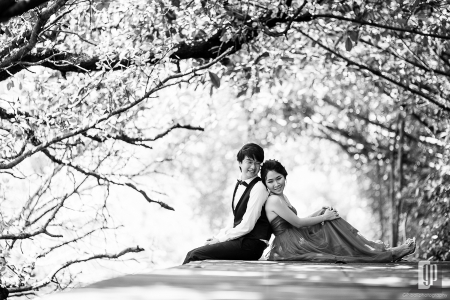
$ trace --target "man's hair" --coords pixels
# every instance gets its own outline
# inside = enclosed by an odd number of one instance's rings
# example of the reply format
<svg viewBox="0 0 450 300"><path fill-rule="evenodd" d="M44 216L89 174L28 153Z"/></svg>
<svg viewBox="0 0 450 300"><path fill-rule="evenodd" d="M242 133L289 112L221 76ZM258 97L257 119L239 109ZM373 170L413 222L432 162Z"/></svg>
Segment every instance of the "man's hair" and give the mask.
<svg viewBox="0 0 450 300"><path fill-rule="evenodd" d="M262 147L254 143L248 143L243 146L242 147L237 154L237 161L241 163L243 161L246 156L250 158L252 158L260 162L264 162L264 151Z"/></svg>
<svg viewBox="0 0 450 300"><path fill-rule="evenodd" d="M264 185L266 185L266 181L267 175L269 171L274 171L282 175L286 178L288 174L286 170L283 165L279 162L275 160L268 160L263 163L263 164L261 168L261 178Z"/></svg>

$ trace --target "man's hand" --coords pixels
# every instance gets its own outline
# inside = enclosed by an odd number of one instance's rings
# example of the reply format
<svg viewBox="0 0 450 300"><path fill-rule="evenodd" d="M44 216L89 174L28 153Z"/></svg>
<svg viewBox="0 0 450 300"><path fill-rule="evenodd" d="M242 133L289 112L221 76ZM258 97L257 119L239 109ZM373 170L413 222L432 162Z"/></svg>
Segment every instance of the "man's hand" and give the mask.
<svg viewBox="0 0 450 300"><path fill-rule="evenodd" d="M219 240L213 237L212 238L208 238L205 244L206 245L210 245L215 244L219 242Z"/></svg>

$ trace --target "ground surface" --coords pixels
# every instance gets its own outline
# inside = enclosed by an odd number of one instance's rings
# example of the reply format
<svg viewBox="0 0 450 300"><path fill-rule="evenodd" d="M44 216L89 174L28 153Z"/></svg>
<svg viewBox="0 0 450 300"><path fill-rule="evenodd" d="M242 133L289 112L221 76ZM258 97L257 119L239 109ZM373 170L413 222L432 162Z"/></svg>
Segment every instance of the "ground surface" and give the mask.
<svg viewBox="0 0 450 300"><path fill-rule="evenodd" d="M450 262L439 263L438 267L443 279L443 289L434 291L417 289L418 275L418 264L413 262L380 264L338 264L299 262L239 261L203 261L150 273L124 276L99 282L86 287L43 297L44 300L58 300L131 299L135 300L146 299L220 300L231 299L373 299L450 299Z"/></svg>

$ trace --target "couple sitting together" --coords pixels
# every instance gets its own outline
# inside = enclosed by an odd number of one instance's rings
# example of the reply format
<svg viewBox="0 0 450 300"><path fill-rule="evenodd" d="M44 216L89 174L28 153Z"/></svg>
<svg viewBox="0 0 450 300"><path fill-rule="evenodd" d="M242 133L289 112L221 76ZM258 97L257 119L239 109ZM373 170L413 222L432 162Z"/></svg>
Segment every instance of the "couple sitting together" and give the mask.
<svg viewBox="0 0 450 300"><path fill-rule="evenodd" d="M194 249L188 253L183 264L200 260L259 260L269 243L272 232L275 236L268 255L268 260L282 260L342 263L357 262L391 262L396 261L407 255L414 253L415 249L415 239L408 239L405 244L398 247L388 248L381 242L375 242L365 239L357 230L344 220L340 218L338 212L330 207L324 207L307 217L299 218L296 211L284 193L286 182L287 172L281 163L275 160L267 160L261 165L264 160L264 151L258 144L250 143L243 146L237 154L237 159L241 173L241 179L237 181L232 200L232 210L234 217L234 222L228 227L221 230L219 234L207 240L205 246ZM261 168L261 178L257 175Z"/></svg>

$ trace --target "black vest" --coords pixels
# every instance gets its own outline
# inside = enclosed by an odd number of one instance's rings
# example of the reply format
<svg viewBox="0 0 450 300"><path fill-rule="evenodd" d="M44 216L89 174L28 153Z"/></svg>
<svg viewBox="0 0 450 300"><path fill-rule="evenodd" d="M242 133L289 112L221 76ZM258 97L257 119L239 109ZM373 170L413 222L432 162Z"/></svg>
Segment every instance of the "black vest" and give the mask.
<svg viewBox="0 0 450 300"><path fill-rule="evenodd" d="M272 233L272 229L265 212L265 206L264 204L261 211L261 215L257 221L253 229L248 233L241 238L260 239L269 241ZM242 219L246 211L248 202L250 197L250 193L255 184L259 181L261 181L261 178L257 177L251 181L234 208L232 202L232 208L234 216L234 227L235 227L242 222ZM237 199L234 199L239 184L237 184L234 191L233 196L233 202L237 201Z"/></svg>

